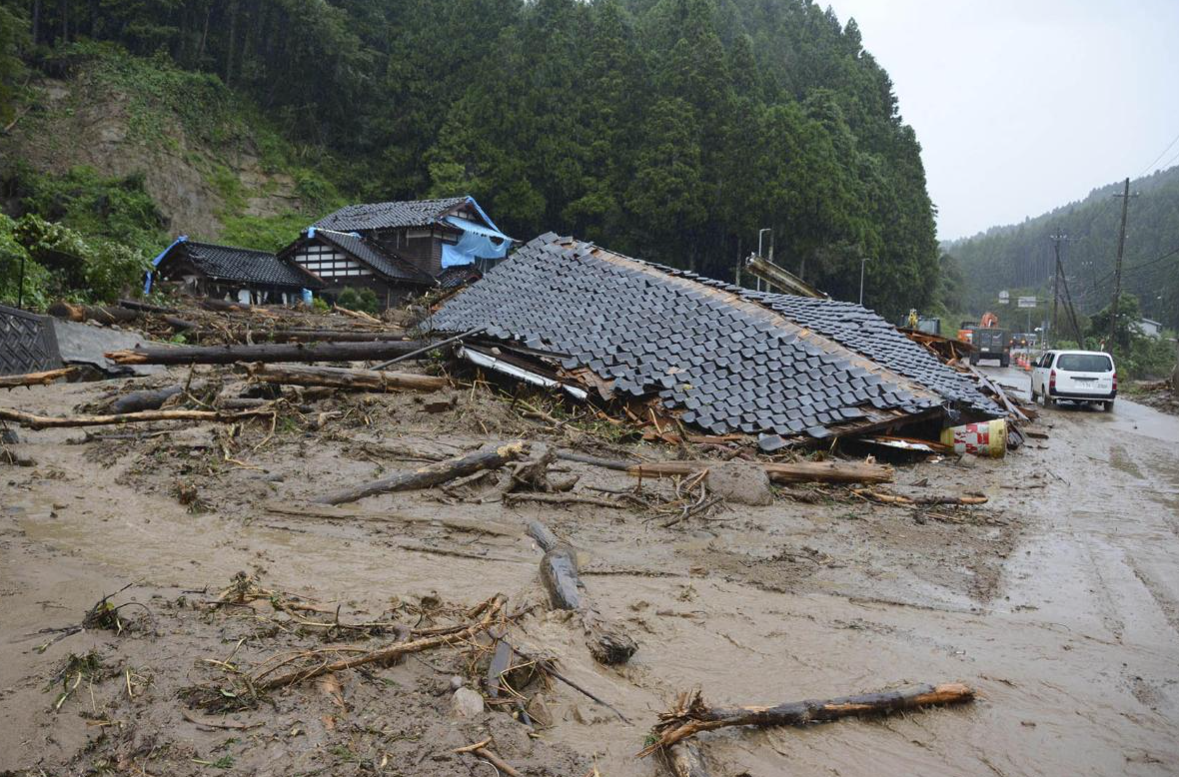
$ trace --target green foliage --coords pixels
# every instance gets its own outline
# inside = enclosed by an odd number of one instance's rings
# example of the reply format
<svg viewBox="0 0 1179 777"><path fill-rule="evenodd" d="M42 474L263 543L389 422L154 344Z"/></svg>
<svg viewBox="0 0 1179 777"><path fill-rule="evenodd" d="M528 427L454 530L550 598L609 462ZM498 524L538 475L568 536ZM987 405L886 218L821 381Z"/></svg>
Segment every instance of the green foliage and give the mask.
<svg viewBox="0 0 1179 777"><path fill-rule="evenodd" d="M1087 348L1104 348L1114 354L1119 374L1127 379L1161 378L1167 376L1174 369L1176 357L1174 344L1165 339L1154 339L1143 335L1136 323L1142 318L1138 298L1125 292L1119 297L1118 310L1115 322L1113 343L1109 343L1112 303L1092 316L1086 331Z"/></svg>
<svg viewBox="0 0 1179 777"><path fill-rule="evenodd" d="M371 288L362 288L358 290L348 287L341 292L337 301L338 307L373 314L379 313L379 302L375 293Z"/></svg>
<svg viewBox="0 0 1179 777"><path fill-rule="evenodd" d="M265 217L257 216L223 216L223 227L219 240L225 244L266 251L275 252L289 244L298 236L299 232L307 227L308 218L305 214L293 211L287 211L278 215Z"/></svg>
<svg viewBox="0 0 1179 777"><path fill-rule="evenodd" d="M47 221L57 222L83 235L103 238L148 251L165 239L164 220L144 187L143 176L135 175L124 178L106 178L87 167L77 167L60 176L38 174L20 164L5 185L20 201L20 208Z"/></svg>
<svg viewBox="0 0 1179 777"><path fill-rule="evenodd" d="M17 221L0 214L0 298L11 304L16 301L21 258L25 260L24 302L26 307L44 307L52 298L61 297L85 301L112 301L138 286L149 265L146 256L134 248L103 238L85 238L78 232L59 223L46 221L34 214L27 214Z"/></svg>
<svg viewBox="0 0 1179 777"><path fill-rule="evenodd" d="M168 143L170 120L207 144L258 154L267 170L323 169L357 202L461 193L475 195L508 233L525 239L546 230L577 234L622 251L717 277L730 277L735 259L750 252L761 227L773 226L776 261L840 298L857 298L860 257L870 256L865 300L890 316L931 304L937 292L938 251L918 142L899 115L890 79L863 47L859 30L810 0L382 0L277 0L271 1L67 0L43 5L37 44L49 46L45 67L63 71L85 60L96 84L125 89L135 140ZM273 248L295 237L250 232L262 225L243 219L242 191L209 159L201 171L225 197L228 242ZM294 175L306 209L327 209L338 201L332 186L314 175ZM303 149L296 155L266 129L280 125ZM250 113L249 97L274 125ZM75 41L80 30L98 42ZM111 42L136 55L122 56Z"/></svg>

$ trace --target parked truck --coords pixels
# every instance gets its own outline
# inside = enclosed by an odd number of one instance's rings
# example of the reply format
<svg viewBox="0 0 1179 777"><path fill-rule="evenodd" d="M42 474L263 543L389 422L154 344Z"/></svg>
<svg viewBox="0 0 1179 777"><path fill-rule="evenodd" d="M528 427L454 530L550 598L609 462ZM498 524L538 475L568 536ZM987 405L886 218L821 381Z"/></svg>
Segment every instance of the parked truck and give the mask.
<svg viewBox="0 0 1179 777"><path fill-rule="evenodd" d="M977 365L981 359L996 359L1003 368L1010 365L1011 341L1010 332L995 326L986 328L974 328L972 335L972 340L974 348L970 355L970 364Z"/></svg>

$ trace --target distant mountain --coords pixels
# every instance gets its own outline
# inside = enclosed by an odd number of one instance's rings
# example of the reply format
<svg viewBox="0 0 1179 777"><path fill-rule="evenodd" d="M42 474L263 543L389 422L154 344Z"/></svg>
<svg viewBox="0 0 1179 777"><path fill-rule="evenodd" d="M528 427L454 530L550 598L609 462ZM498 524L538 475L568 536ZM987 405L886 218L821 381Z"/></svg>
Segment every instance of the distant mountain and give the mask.
<svg viewBox="0 0 1179 777"><path fill-rule="evenodd" d="M977 235L943 244L943 250L956 258L962 267L968 291L965 306L976 312L989 307L1000 289L1039 289L1050 295L1053 276L1053 241L1049 238L1058 229L1069 237L1060 250L1071 292L1080 312L1090 315L1108 304L1112 296L1121 209L1121 181L1095 188L1087 197L1015 225L993 227ZM1129 205L1123 272L1123 289L1137 296L1144 315L1179 329L1179 166L1131 182L1132 198Z"/></svg>

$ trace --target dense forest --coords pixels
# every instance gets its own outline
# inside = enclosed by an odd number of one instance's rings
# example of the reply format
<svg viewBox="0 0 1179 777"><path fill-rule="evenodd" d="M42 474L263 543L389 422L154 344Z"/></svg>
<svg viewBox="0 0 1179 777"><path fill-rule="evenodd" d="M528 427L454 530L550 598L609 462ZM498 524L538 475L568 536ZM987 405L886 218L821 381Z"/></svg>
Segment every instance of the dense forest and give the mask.
<svg viewBox="0 0 1179 777"><path fill-rule="evenodd" d="M960 267L964 278L965 307L976 312L992 307L998 291L1023 289L1051 300L1054 259L1053 233L1067 235L1060 248L1070 292L1081 316L1093 316L1110 304L1112 297L1122 201L1123 183L1117 182L1096 189L1087 197L1017 225L997 227L979 235L948 244L944 247ZM1123 270L1123 290L1137 298L1142 315L1158 320L1173 329L1179 329L1179 166L1131 182Z"/></svg>
<svg viewBox="0 0 1179 777"><path fill-rule="evenodd" d="M861 256L870 256L866 301L892 315L928 304L937 293L938 251L918 141L902 120L889 77L862 46L857 26L807 0L78 0L0 0L0 80L9 117L29 72L67 65L96 40L188 72L207 74L247 98L350 200L378 200L464 193L474 194L508 233L525 240L545 230L571 233L638 256L728 278L737 260L755 247L758 228L773 227L776 260L838 297L856 297Z"/></svg>

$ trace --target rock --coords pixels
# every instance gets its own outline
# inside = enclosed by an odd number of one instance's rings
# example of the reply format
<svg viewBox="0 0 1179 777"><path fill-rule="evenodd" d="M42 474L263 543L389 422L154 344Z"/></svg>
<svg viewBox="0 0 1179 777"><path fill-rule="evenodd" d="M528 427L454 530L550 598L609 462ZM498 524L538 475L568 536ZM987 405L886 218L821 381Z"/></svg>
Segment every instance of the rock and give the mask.
<svg viewBox="0 0 1179 777"><path fill-rule="evenodd" d="M762 468L756 465L737 461L710 464L707 484L709 489L730 503L759 506L769 505L773 503L773 497L768 476Z"/></svg>
<svg viewBox="0 0 1179 777"><path fill-rule="evenodd" d="M452 695L452 712L455 717L464 718L472 718L481 715L484 710L484 701L482 696L477 692L469 688L461 687Z"/></svg>

